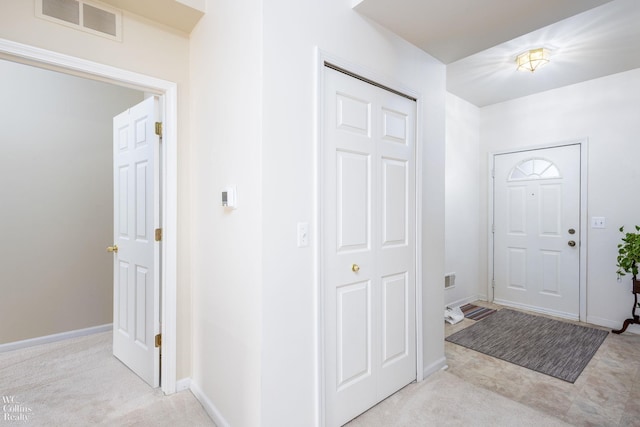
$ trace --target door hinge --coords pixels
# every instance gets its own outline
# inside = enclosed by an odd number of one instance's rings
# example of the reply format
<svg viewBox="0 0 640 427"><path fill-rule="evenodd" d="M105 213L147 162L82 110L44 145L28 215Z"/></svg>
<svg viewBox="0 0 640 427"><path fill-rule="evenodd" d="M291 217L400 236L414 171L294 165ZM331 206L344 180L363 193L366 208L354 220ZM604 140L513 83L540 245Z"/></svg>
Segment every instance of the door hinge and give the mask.
<svg viewBox="0 0 640 427"><path fill-rule="evenodd" d="M495 224L492 224L491 228L491 232L494 233L495 233Z"/></svg>
<svg viewBox="0 0 640 427"><path fill-rule="evenodd" d="M158 241L162 241L162 228L158 228L156 229L155 230L155 241L160 242Z"/></svg>
<svg viewBox="0 0 640 427"><path fill-rule="evenodd" d="M161 334L157 334L156 336L155 334L155 347L157 348L161 347L162 341L162 336Z"/></svg>
<svg viewBox="0 0 640 427"><path fill-rule="evenodd" d="M492 288L495 288L495 280L492 280Z"/></svg>
<svg viewBox="0 0 640 427"><path fill-rule="evenodd" d="M159 136L162 136L162 132L163 128L162 122L155 122L155 134Z"/></svg>
<svg viewBox="0 0 640 427"><path fill-rule="evenodd" d="M492 169L491 172L491 177L494 178L495 178L495 169Z"/></svg>

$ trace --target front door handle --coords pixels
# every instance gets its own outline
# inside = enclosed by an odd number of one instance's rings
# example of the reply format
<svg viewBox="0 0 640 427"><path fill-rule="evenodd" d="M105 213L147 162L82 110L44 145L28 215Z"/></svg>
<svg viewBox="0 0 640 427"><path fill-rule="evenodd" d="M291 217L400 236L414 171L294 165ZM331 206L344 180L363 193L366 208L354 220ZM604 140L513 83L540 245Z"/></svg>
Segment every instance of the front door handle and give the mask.
<svg viewBox="0 0 640 427"><path fill-rule="evenodd" d="M569 242L568 240L568 244L570 247L574 247L576 246L576 242L572 240L570 240Z"/></svg>
<svg viewBox="0 0 640 427"><path fill-rule="evenodd" d="M107 248L107 252L113 253L117 253L118 251L118 246L116 245L112 245L114 246L108 246Z"/></svg>

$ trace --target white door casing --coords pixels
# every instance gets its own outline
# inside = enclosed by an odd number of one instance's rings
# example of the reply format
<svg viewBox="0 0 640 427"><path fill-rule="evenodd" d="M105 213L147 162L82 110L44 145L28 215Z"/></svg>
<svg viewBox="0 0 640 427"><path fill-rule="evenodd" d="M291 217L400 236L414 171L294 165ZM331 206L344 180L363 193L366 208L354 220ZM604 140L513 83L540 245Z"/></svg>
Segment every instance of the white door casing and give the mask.
<svg viewBox="0 0 640 427"><path fill-rule="evenodd" d="M494 301L501 304L524 308L576 320L580 318L580 301L581 171L580 144L494 155L494 269Z"/></svg>
<svg viewBox="0 0 640 427"><path fill-rule="evenodd" d="M155 124L159 119L159 99L154 96L114 117L114 243L118 249L114 254L114 285L113 354L154 388L160 386L160 348L155 346L155 336L160 333L160 288L159 283L160 243L155 241L155 229L160 226L159 167L160 138L155 132Z"/></svg>
<svg viewBox="0 0 640 427"><path fill-rule="evenodd" d="M323 195L322 200L324 318L325 418L327 426L341 425L374 405L416 378L415 296L416 292L416 239L415 148L416 102L329 68L324 69Z"/></svg>
<svg viewBox="0 0 640 427"><path fill-rule="evenodd" d="M57 71L70 74L80 73L88 78L104 81L117 85L121 85L159 94L162 98L163 111L162 177L163 184L162 192L163 236L162 267L162 314L163 336L162 391L166 394L176 393L176 327L177 309L176 305L177 283L177 113L177 83L102 64L44 49L0 38L0 53L7 59L19 62L28 61L30 64L47 68L54 67Z"/></svg>

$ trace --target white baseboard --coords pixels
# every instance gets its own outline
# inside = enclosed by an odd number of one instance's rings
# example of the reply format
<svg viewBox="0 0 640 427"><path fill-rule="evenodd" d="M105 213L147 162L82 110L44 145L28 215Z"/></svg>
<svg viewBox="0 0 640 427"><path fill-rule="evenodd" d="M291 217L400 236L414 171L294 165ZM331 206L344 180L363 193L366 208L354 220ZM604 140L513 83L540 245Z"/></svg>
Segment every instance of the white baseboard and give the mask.
<svg viewBox="0 0 640 427"><path fill-rule="evenodd" d="M494 299L494 303L507 307L511 307L533 312L552 316L575 321L579 320L578 316L570 313L567 313L554 310L550 310L542 309L538 307L529 306L525 304L514 303L497 299Z"/></svg>
<svg viewBox="0 0 640 427"><path fill-rule="evenodd" d="M627 332L635 334L640 334L640 325L636 324L632 324L631 326L630 324L625 332ZM614 328L616 329L620 329L621 325L616 327Z"/></svg>
<svg viewBox="0 0 640 427"><path fill-rule="evenodd" d="M215 406L202 391L198 385L198 384L191 380L190 381L190 389L192 393L201 404L212 420L213 420L217 427L230 427L230 425L224 418L220 412Z"/></svg>
<svg viewBox="0 0 640 427"><path fill-rule="evenodd" d="M444 368L447 366L445 357L442 357L433 363L423 368L423 379L426 379L427 377Z"/></svg>
<svg viewBox="0 0 640 427"><path fill-rule="evenodd" d="M596 317L597 316L587 316L587 323L612 329L613 330L617 330L621 328L625 320L618 321ZM634 324L630 324L625 332L640 334L640 325Z"/></svg>
<svg viewBox="0 0 640 427"><path fill-rule="evenodd" d="M190 389L191 383L191 378L187 377L189 378L184 378L176 381L176 392L179 392Z"/></svg>
<svg viewBox="0 0 640 427"><path fill-rule="evenodd" d="M594 316L587 316L587 323L613 329L618 329L622 326L623 322L615 321L608 319L601 318Z"/></svg>
<svg viewBox="0 0 640 427"><path fill-rule="evenodd" d="M446 304L445 305L445 310L447 306L452 307L456 307L460 306L480 300L482 301L486 301L486 296L480 295L476 295L468 297L465 298L450 302Z"/></svg>
<svg viewBox="0 0 640 427"><path fill-rule="evenodd" d="M0 344L0 353L26 348L30 347L69 339L103 332L112 331L112 324L108 324L99 326L76 330L40 337L19 341L4 344Z"/></svg>

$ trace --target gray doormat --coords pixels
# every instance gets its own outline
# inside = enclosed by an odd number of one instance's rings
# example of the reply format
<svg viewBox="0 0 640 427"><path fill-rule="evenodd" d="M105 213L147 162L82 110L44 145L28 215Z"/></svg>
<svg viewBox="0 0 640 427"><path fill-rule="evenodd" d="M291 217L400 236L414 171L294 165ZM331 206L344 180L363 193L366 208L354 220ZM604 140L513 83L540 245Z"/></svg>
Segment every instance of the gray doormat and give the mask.
<svg viewBox="0 0 640 427"><path fill-rule="evenodd" d="M574 383L609 333L606 331L506 309L502 309L494 314L446 338L448 341L538 372L546 374L569 382Z"/></svg>

